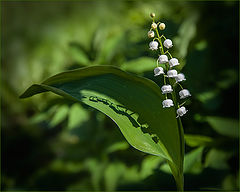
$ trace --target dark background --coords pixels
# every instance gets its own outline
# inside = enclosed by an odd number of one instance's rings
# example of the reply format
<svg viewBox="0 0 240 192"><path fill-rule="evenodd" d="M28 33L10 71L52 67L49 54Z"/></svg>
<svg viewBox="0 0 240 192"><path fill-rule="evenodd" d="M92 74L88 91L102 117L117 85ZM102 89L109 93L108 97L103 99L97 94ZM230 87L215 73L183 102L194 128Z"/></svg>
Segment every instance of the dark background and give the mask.
<svg viewBox="0 0 240 192"><path fill-rule="evenodd" d="M1 70L1 185L2 190L81 190L85 191L100 190L175 190L175 184L173 178L166 169L165 162L161 159L145 154L132 148L125 140L117 126L108 117L89 107L66 100L53 94L41 94L25 100L21 100L17 97L29 86L34 83L38 83L50 76L63 71L93 65L115 65L126 71L155 80L152 75L157 54L148 49L149 40L147 34L151 24L150 12L155 12L157 20L166 23L165 36L172 39L174 44L172 54L180 60L182 71L188 79L184 84L191 92L192 96L188 106L189 111L182 119L186 135L195 135L196 139L186 142L185 183L185 190L239 190L238 128L239 84L238 68L239 40L239 3L235 1L194 2L188 1L95 1L27 2L2 1L1 34L2 51Z"/></svg>

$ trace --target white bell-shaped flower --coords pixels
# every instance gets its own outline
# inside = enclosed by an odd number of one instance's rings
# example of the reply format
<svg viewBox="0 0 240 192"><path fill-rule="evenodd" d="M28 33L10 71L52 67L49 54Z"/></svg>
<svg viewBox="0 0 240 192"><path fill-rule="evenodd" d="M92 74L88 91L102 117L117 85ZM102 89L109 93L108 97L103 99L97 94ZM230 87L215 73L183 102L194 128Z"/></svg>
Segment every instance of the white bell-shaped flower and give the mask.
<svg viewBox="0 0 240 192"><path fill-rule="evenodd" d="M160 64L167 63L168 62L168 58L167 55L160 55L158 59L158 61Z"/></svg>
<svg viewBox="0 0 240 192"><path fill-rule="evenodd" d="M175 79L177 83L178 82L185 81L186 79L184 74L183 73L179 73Z"/></svg>
<svg viewBox="0 0 240 192"><path fill-rule="evenodd" d="M158 48L158 42L156 41L151 41L149 44L149 49L152 50L157 50Z"/></svg>
<svg viewBox="0 0 240 192"><path fill-rule="evenodd" d="M159 75L164 74L164 69L161 67L156 67L154 70L154 76L158 76Z"/></svg>
<svg viewBox="0 0 240 192"><path fill-rule="evenodd" d="M163 85L161 89L162 90L162 94L171 93L173 90L171 86L172 85Z"/></svg>
<svg viewBox="0 0 240 192"><path fill-rule="evenodd" d="M185 110L187 109L183 106L178 109L177 110L177 117L176 118L180 117L178 116L183 116L185 114L187 114L185 113L189 110Z"/></svg>
<svg viewBox="0 0 240 192"><path fill-rule="evenodd" d="M183 99L188 97L191 96L190 92L186 89L184 89L179 92L180 99Z"/></svg>
<svg viewBox="0 0 240 192"><path fill-rule="evenodd" d="M174 58L173 58L169 60L169 64L171 68L175 66L179 65L178 59Z"/></svg>
<svg viewBox="0 0 240 192"><path fill-rule="evenodd" d="M164 44L164 46L168 49L172 47L173 45L171 40L170 39L166 39L163 44Z"/></svg>
<svg viewBox="0 0 240 192"><path fill-rule="evenodd" d="M167 99L162 102L163 108L165 108L169 107L174 106L173 101L171 99Z"/></svg>
<svg viewBox="0 0 240 192"><path fill-rule="evenodd" d="M174 78L177 77L178 74L176 70L172 69L174 70L170 70L167 72L167 76L170 78Z"/></svg>

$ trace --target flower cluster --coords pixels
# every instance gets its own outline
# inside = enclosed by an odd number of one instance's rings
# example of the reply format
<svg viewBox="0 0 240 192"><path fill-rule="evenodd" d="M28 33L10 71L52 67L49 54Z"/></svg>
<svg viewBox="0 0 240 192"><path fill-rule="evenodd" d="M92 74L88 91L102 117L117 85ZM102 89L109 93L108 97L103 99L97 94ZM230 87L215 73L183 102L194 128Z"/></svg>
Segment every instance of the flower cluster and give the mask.
<svg viewBox="0 0 240 192"><path fill-rule="evenodd" d="M160 54L157 60L157 66L154 70L154 76L158 76L163 75L164 80L164 84L161 88L162 94L166 95L165 96L165 100L162 102L163 108L166 108L171 107L175 105L176 109L177 117L182 116L187 112L186 107L182 106L185 102L181 103L183 104L178 104L177 101L173 101L168 94L170 94L172 98L175 98L175 91L174 89L177 84L182 89L179 92L180 99L184 99L189 97L190 96L191 96L190 92L186 89L184 89L180 83L181 82L186 80L185 75L182 73L178 73L178 71L174 68L180 64L177 58L172 57L172 56L169 51L169 49L173 47L173 42L169 39L168 39L163 35L159 35L158 27L161 31L165 29L166 25L164 23L158 22L157 24L154 20L155 16L154 12L149 15L152 17L153 21L152 20L151 28L148 33L148 37L153 39L149 44L149 49L153 51L155 50L159 50ZM159 66L159 64L164 64L165 66L165 70L163 67ZM156 32L156 36L155 38L155 34Z"/></svg>

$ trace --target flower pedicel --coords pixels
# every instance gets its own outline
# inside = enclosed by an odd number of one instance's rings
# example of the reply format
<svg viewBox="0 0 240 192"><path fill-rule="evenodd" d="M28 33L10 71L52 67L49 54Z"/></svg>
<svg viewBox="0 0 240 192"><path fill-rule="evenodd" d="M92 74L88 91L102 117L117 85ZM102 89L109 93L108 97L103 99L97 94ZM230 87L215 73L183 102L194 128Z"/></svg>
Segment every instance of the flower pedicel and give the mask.
<svg viewBox="0 0 240 192"><path fill-rule="evenodd" d="M152 22L151 27L148 33L148 37L153 39L149 44L149 49L154 51L159 49L160 51L160 55L157 60L157 66L154 70L154 76L158 76L163 75L164 80L164 84L161 88L162 94L166 95L165 96L165 100L162 101L163 108L167 108L171 107L175 105L176 109L177 118L184 115L188 110L183 106L182 106L185 102L181 103L183 104L174 103L172 99L173 98L173 94L175 94L174 89L174 85L178 84L182 90L179 93L180 99L184 99L192 95L190 93L187 89L184 89L180 83L181 82L186 80L184 74L182 73L178 73L176 69L171 69L180 64L177 58L173 58L169 51L173 46L173 44L172 40L166 38L162 33L161 37L159 34L158 27L162 32L166 27L167 26L163 23L159 22L156 23L154 19L155 17L155 13L151 13L150 16L151 16L153 21ZM167 74L165 76L164 68L159 66L159 64L165 64L165 69ZM169 80L171 79L175 79L175 83L171 83L173 82ZM167 94L171 94L171 97L172 98L169 98L170 96ZM168 50L164 51L164 46L166 50L167 49ZM156 38L155 36L156 33ZM168 85L167 83L168 80Z"/></svg>

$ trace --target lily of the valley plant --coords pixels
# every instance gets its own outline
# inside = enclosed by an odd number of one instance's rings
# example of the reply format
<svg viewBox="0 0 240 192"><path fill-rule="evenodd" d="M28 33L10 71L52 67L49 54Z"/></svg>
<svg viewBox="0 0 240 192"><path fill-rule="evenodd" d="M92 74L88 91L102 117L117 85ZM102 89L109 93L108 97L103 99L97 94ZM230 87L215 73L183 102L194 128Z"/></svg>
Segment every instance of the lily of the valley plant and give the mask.
<svg viewBox="0 0 240 192"><path fill-rule="evenodd" d="M180 117L187 113L187 109L183 106L186 102L178 102L184 100L190 96L190 92L182 87L181 83L186 80L184 74L178 73L177 68L179 64L178 59L171 56L170 51L173 46L172 40L166 38L163 34L159 34L158 30L163 31L166 27L164 23L154 21L155 14L151 14L153 21L148 36L151 40L149 45L151 50L155 51L159 51L159 56L156 61L156 67L154 71L155 78L163 78L161 89L151 80L128 73L118 68L111 66L102 65L86 67L57 74L47 79L41 83L30 86L20 97L25 98L41 93L50 91L54 93L92 107L100 111L108 116L115 122L130 145L143 152L165 159L169 166L176 182L178 191L183 191L183 171L184 149L184 135ZM78 117L81 118L81 113Z"/></svg>
<svg viewBox="0 0 240 192"><path fill-rule="evenodd" d="M153 38L151 42L149 44L149 49L155 51L159 50L160 53L158 58L156 61L157 65L155 69L154 70L154 76L158 76L162 75L164 80L164 84L161 88L162 92L165 96L165 100L162 102L163 108L175 107L176 109L176 116L177 118L184 115L188 110L184 107L185 101L180 104L180 103L176 101L174 103L173 99L173 95L172 94L177 84L181 89L181 91L179 91L179 96L181 100L182 100L191 96L190 92L186 89L185 90L181 84L181 82L182 82L186 80L185 75L182 73L178 73L178 71L174 68L179 65L181 65L180 64L177 58L175 58L171 55L170 50L173 46L172 40L166 38L163 34L159 33L158 28L159 28L160 32L164 30L166 26L164 23L159 22L155 23L155 14L151 12L150 17L151 15L153 22L152 20L151 28L148 33L148 38ZM165 71L163 67L159 66L159 64L164 64L165 66Z"/></svg>

